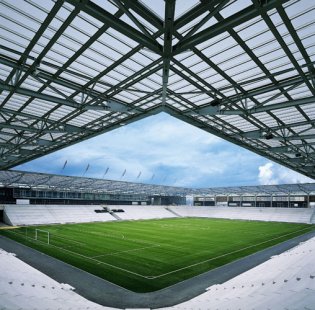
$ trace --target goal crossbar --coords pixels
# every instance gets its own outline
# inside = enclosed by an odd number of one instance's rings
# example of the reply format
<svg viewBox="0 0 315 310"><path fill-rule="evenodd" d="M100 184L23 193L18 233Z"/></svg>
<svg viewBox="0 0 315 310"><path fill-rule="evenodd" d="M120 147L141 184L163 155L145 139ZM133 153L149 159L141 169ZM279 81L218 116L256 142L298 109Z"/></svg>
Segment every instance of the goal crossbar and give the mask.
<svg viewBox="0 0 315 310"><path fill-rule="evenodd" d="M38 236L40 232L48 234L47 235L47 244L50 244L50 232L46 230L36 229L35 230L35 240L38 240Z"/></svg>

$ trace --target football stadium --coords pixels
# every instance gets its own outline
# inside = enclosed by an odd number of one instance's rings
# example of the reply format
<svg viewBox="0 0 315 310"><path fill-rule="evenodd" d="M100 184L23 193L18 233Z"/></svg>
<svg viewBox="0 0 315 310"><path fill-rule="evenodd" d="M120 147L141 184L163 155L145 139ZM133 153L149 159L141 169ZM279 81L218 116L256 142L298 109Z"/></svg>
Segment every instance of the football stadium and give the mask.
<svg viewBox="0 0 315 310"><path fill-rule="evenodd" d="M217 186L205 187L158 184L152 177L150 182L140 182L141 170L134 182L123 180L126 168L119 181L109 178L106 171L102 178L86 176L89 164L82 176L65 174L66 161L59 174L27 171L20 168L23 164L122 127L128 131L128 124L164 113L307 177L315 180L315 2L307 0L5 0L0 1L0 310L33 309L292 309L315 309L315 182L261 185Z"/></svg>

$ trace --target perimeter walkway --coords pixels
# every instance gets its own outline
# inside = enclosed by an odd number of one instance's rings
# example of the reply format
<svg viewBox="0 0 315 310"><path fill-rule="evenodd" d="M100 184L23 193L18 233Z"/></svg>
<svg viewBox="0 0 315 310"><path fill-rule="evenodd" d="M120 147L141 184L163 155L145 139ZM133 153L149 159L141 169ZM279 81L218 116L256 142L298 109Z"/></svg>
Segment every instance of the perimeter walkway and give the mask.
<svg viewBox="0 0 315 310"><path fill-rule="evenodd" d="M121 308L155 308L170 307L187 301L201 294L205 293L205 290L212 285L221 284L269 260L272 256L280 254L315 236L315 232L311 232L306 234L292 239L221 267L195 277L159 291L144 294L134 293L60 261L4 237L0 237L0 248L12 253L16 253L18 258L52 278L59 283L66 283L75 288L75 291L82 296L94 302L108 307ZM310 253L306 253L300 256L301 264L303 264L303 260ZM2 287L0 294L7 289L7 284ZM255 281L261 281L258 274L255 274ZM202 310L205 305L202 301L199 305ZM178 309L187 308L187 305L180 306L179 304ZM20 303L22 308L26 301ZM194 309L192 305L189 309Z"/></svg>

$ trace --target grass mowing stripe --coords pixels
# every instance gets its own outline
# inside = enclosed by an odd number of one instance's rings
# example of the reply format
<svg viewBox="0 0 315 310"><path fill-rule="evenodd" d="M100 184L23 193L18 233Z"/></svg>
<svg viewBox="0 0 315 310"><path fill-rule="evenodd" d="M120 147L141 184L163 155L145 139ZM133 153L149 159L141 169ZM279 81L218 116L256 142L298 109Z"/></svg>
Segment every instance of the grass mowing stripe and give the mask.
<svg viewBox="0 0 315 310"><path fill-rule="evenodd" d="M103 257L112 255L116 255L118 254L130 252L137 251L141 250L155 247L159 247L160 245L158 244L156 245L155 245L139 248L133 249L122 251L111 253L105 254L94 256L91 258Z"/></svg>
<svg viewBox="0 0 315 310"><path fill-rule="evenodd" d="M86 245L86 243L78 241L73 240L65 237L61 237L61 236L54 233L50 233L51 238L55 238L65 240L78 244L82 245Z"/></svg>
<svg viewBox="0 0 315 310"><path fill-rule="evenodd" d="M38 242L46 246L51 247L57 248L70 253L84 258L88 260L91 260L97 262L97 264L102 264L107 265L113 268L117 269L136 275L140 277L147 278L147 277L137 273L130 271L126 269L115 266L111 264L106 263L98 260L73 251L68 250L68 249L51 244L46 243L42 241L33 239L31 237L27 237L30 242L36 243ZM16 234L15 232L9 231L11 232Z"/></svg>
<svg viewBox="0 0 315 310"><path fill-rule="evenodd" d="M156 276L147 276L148 279L155 279L183 270L202 264L214 260L239 252L243 251L247 249L255 247L259 245L267 243L274 240L282 238L286 236L294 234L298 232L304 231L305 230L309 228L305 228L300 230L286 234L283 235L263 242L245 247L231 252L220 255L216 257L212 258L184 267Z"/></svg>
<svg viewBox="0 0 315 310"><path fill-rule="evenodd" d="M267 222L198 218L169 219L150 220L54 225L49 225L16 229L14 234L2 230L0 233L45 253L114 283L136 292L148 292L160 289L200 274L288 239L314 229L314 225L287 223ZM42 237L38 242L34 241L34 234L36 228L50 231L52 246L40 241L45 241ZM33 239L25 239L32 236Z"/></svg>

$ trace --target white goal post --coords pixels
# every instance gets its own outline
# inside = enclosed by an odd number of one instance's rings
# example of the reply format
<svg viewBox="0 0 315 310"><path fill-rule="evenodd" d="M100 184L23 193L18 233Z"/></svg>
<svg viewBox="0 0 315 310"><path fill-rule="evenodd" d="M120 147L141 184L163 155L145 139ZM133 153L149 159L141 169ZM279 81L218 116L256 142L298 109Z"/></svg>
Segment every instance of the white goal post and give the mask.
<svg viewBox="0 0 315 310"><path fill-rule="evenodd" d="M43 234L46 234L47 238L47 244L50 244L50 232L45 230L37 229L35 229L35 240L40 241L42 240L39 240L39 236Z"/></svg>

